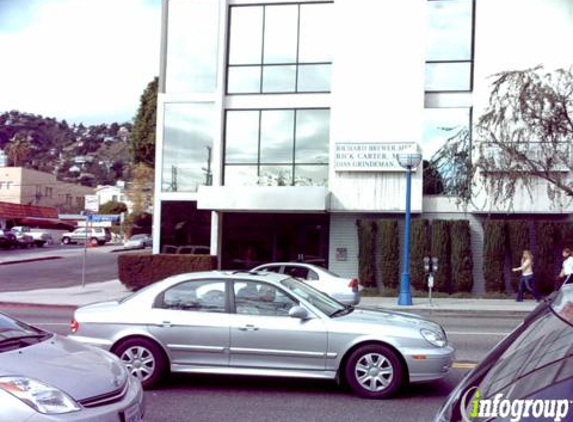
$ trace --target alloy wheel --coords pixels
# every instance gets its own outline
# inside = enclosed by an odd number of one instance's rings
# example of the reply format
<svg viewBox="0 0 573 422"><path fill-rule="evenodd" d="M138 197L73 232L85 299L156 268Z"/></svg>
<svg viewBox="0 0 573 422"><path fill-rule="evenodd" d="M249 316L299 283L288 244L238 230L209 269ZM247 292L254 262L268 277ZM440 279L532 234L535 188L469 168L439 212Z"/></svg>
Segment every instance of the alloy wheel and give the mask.
<svg viewBox="0 0 573 422"><path fill-rule="evenodd" d="M358 359L356 363L354 372L357 382L365 389L372 392L379 392L387 388L393 380L394 374L394 369L390 360L380 353L367 353Z"/></svg>

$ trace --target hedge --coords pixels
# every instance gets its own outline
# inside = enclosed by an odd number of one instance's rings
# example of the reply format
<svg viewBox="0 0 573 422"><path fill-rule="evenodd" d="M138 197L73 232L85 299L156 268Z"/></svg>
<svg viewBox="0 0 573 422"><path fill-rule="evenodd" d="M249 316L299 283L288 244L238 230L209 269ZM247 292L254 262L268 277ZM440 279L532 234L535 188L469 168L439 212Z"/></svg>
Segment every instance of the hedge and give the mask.
<svg viewBox="0 0 573 422"><path fill-rule="evenodd" d="M451 278L452 290L455 292L471 292L473 285L473 263L471 247L471 230L469 221L465 220L457 220L451 222L450 228L451 250L451 268L452 274Z"/></svg>
<svg viewBox="0 0 573 422"><path fill-rule="evenodd" d="M528 222L524 220L508 220L506 226L509 252L510 254L512 268L520 266L524 249L531 249L530 244L530 231ZM517 291L521 274L520 272L511 272L511 285L514 291Z"/></svg>
<svg viewBox="0 0 573 422"><path fill-rule="evenodd" d="M411 284L416 290L425 290L426 288L424 265L423 259L430 255L430 244L428 232L428 220L424 219L414 219L411 223L410 263L409 268Z"/></svg>
<svg viewBox="0 0 573 422"><path fill-rule="evenodd" d="M483 271L485 282L486 292L505 292L504 271L504 267L506 247L506 226L504 221L487 220L484 224L483 262Z"/></svg>
<svg viewBox="0 0 573 422"><path fill-rule="evenodd" d="M438 258L438 270L435 274L434 288L436 291L450 293L452 292L451 275L451 252L450 229L450 222L445 220L439 220L437 219L432 221L431 231L432 229L431 255Z"/></svg>
<svg viewBox="0 0 573 422"><path fill-rule="evenodd" d="M377 222L378 228L378 236L381 253L381 268L382 282L385 288L395 288L399 285L400 262L399 240L398 225L397 220L380 220Z"/></svg>
<svg viewBox="0 0 573 422"><path fill-rule="evenodd" d="M190 272L203 271L209 271L217 268L217 257L208 255L188 255L158 254L154 255L140 253L142 254L127 254L118 256L118 269L120 281L130 290L137 290L148 285L156 282L173 275Z"/></svg>
<svg viewBox="0 0 573 422"><path fill-rule="evenodd" d="M375 237L376 224L373 220L359 219L356 222L358 233L358 240L359 252L358 256L359 266L359 277L361 284L365 287L376 287L376 282L375 276L376 270L376 261L375 257L376 245L376 235Z"/></svg>
<svg viewBox="0 0 573 422"><path fill-rule="evenodd" d="M555 238L558 233L555 223L550 221L535 221L536 250L534 267L536 286L539 291L544 294L548 294L554 289L555 279L558 273L555 259L557 246L555 243Z"/></svg>

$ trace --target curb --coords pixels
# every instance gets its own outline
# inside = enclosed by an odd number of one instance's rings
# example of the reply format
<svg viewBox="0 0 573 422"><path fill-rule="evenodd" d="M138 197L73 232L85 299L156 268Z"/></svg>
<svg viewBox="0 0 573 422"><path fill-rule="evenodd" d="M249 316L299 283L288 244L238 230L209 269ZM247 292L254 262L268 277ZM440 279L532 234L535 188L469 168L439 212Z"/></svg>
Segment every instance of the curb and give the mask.
<svg viewBox="0 0 573 422"><path fill-rule="evenodd" d="M0 265L6 265L23 263L30 262L42 261L53 260L61 259L64 257L60 256L50 256L46 257L42 257L25 259L6 261L0 261Z"/></svg>

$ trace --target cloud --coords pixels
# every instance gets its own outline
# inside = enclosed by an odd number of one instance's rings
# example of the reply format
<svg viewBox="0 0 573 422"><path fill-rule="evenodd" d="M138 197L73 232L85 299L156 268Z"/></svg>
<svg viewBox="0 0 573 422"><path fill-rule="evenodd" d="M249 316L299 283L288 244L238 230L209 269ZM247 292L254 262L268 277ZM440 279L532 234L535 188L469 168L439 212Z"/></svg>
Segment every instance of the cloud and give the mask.
<svg viewBox="0 0 573 422"><path fill-rule="evenodd" d="M31 0L24 2L20 0L0 0L0 43L3 58L0 70L0 111L17 110L45 115L74 122L95 123L130 120L136 113L140 96L148 82L159 73L159 54L161 9L159 0Z"/></svg>

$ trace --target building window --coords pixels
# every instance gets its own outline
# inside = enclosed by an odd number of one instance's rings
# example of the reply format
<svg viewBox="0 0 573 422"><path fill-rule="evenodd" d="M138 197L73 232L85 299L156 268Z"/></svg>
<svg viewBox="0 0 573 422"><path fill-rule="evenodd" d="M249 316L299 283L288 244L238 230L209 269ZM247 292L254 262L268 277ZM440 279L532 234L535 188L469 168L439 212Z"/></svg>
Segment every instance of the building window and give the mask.
<svg viewBox="0 0 573 422"><path fill-rule="evenodd" d="M162 181L162 191L167 192L196 192L199 185L212 185L212 153L214 126L214 103L166 103L164 111L163 168Z"/></svg>
<svg viewBox="0 0 573 422"><path fill-rule="evenodd" d="M427 4L428 12L428 33L426 47L426 73L425 90L431 92L472 91L473 57L473 30L474 0L428 0Z"/></svg>
<svg viewBox="0 0 573 422"><path fill-rule="evenodd" d="M468 181L466 177L470 158L470 138L471 108L426 108L424 112L424 122L421 146L423 156L424 176L424 194L431 195L458 195L464 188Z"/></svg>
<svg viewBox="0 0 573 422"><path fill-rule="evenodd" d="M166 92L173 93L214 93L217 85L217 65L219 30L219 1L189 0L170 0L168 4L169 10L169 17L167 42L166 87Z"/></svg>
<svg viewBox="0 0 573 422"><path fill-rule="evenodd" d="M225 175L224 182L225 186L242 185L283 186L326 186L328 178L328 166L330 111L326 109L281 109L277 110L229 110L226 114L225 149Z"/></svg>
<svg viewBox="0 0 573 422"><path fill-rule="evenodd" d="M45 187L45 194L44 196L48 198L52 198L53 192L53 188L51 187Z"/></svg>
<svg viewBox="0 0 573 422"><path fill-rule="evenodd" d="M304 4L289 4L246 6L231 6L230 11L230 20L227 94L329 92L331 83L332 51L332 3L306 3Z"/></svg>

